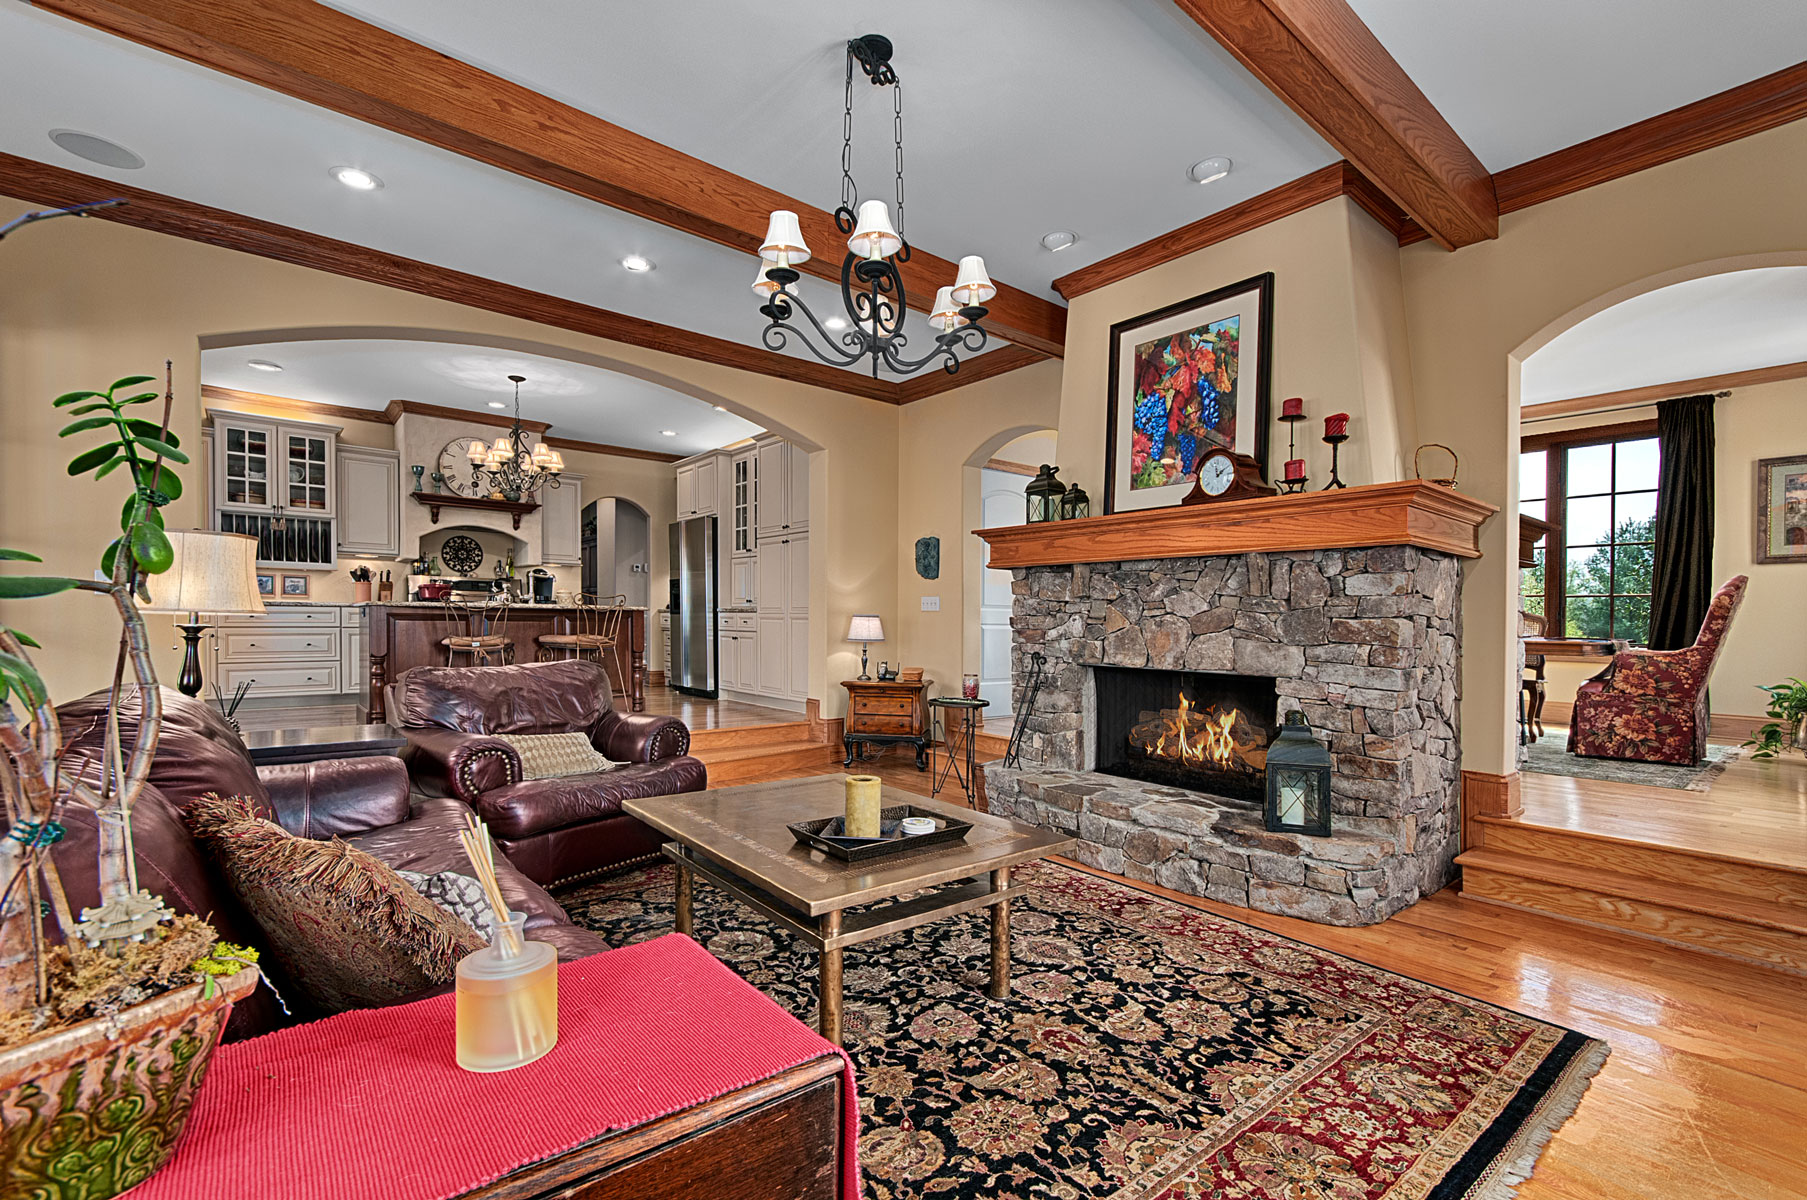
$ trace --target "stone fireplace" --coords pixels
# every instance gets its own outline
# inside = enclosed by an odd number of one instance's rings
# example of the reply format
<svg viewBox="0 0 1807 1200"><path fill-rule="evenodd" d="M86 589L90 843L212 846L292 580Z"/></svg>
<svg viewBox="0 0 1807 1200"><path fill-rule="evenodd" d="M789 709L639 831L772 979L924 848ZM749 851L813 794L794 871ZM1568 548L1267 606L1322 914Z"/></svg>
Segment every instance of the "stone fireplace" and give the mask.
<svg viewBox="0 0 1807 1200"><path fill-rule="evenodd" d="M1420 482L1348 489L1398 494L1407 508L1448 498L1468 506L1467 543L1446 528L1429 538L1403 521L1399 544L1216 553L1016 566L1025 559L1103 554L1108 543L1024 547L1031 533L987 529L995 564L1014 567L1013 674L1022 683L1034 653L1044 656L1042 689L1028 718L1018 763L985 766L990 810L1024 822L1064 830L1079 840L1075 857L1089 865L1216 900L1332 924L1376 923L1449 882L1460 843L1458 688L1461 564L1489 507ZM1334 756L1332 837L1267 832L1261 813L1267 745L1291 710L1300 711ZM1172 536L1180 520L1208 527L1234 509L1299 513L1325 501L1316 496L1233 502L1200 510L1162 510L1152 541L1182 552L1195 544L1336 539L1338 522L1267 535L1244 522L1233 537ZM1156 514L1126 514L1067 523L1137 531ZM1384 533L1385 523L1355 519L1356 537ZM1116 539L1147 552L1149 536Z"/></svg>

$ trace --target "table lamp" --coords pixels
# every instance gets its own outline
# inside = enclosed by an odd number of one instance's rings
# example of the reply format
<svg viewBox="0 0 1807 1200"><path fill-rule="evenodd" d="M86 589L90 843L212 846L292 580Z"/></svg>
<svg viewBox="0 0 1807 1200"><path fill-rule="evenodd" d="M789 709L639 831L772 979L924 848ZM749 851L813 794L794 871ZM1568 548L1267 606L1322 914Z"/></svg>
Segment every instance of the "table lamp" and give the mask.
<svg viewBox="0 0 1807 1200"><path fill-rule="evenodd" d="M174 563L168 571L149 577L146 584L152 598L144 611L188 614L187 622L177 622L187 644L178 689L187 696L198 696L203 684L198 645L201 634L210 627L199 619L202 613L265 613L265 608L257 588L256 573L257 538L248 535L202 530L175 530L166 532L174 550Z"/></svg>
<svg viewBox="0 0 1807 1200"><path fill-rule="evenodd" d="M885 641L880 616L872 614L854 614L851 619L850 628L846 640L862 643L861 673L857 679L861 681L869 681L871 677L867 669L869 644L873 642L881 642Z"/></svg>

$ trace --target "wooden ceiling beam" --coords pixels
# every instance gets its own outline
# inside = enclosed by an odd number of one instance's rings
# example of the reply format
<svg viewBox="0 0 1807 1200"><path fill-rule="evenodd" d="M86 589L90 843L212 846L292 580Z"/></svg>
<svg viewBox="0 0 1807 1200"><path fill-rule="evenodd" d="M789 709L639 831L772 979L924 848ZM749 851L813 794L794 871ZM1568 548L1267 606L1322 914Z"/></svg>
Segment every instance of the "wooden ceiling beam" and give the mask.
<svg viewBox="0 0 1807 1200"><path fill-rule="evenodd" d="M36 6L154 49L752 255L762 240L770 211L794 209L816 255L799 269L838 283L843 241L831 214L312 0L33 0ZM1055 358L1064 354L1066 310L1058 304L999 282L986 325L999 338ZM938 287L953 283L957 264L914 246L910 263L901 266L910 306L927 312Z"/></svg>
<svg viewBox="0 0 1807 1200"><path fill-rule="evenodd" d="M1498 211L1492 176L1344 0L1175 0L1178 5L1432 237L1450 250L1498 236Z"/></svg>

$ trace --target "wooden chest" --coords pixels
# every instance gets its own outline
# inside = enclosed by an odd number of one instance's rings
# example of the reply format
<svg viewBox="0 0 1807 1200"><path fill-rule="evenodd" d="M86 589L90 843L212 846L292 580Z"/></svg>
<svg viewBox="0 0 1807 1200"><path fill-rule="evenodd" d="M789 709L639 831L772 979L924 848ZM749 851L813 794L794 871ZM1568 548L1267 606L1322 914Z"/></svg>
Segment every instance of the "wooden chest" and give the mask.
<svg viewBox="0 0 1807 1200"><path fill-rule="evenodd" d="M846 680L842 682L850 697L844 731L845 765L852 766L856 747L862 744L914 744L917 748L917 767L925 769L930 727L927 699L931 680L915 682Z"/></svg>

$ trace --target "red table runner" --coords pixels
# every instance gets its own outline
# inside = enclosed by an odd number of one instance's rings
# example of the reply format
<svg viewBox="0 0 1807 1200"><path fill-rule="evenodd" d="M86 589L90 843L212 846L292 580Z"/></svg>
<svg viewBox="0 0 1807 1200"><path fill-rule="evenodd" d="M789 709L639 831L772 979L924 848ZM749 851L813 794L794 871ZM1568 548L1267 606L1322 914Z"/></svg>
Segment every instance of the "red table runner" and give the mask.
<svg viewBox="0 0 1807 1200"><path fill-rule="evenodd" d="M218 1049L185 1133L169 1165L125 1195L131 1200L363 1200L441 1200L493 1181L511 1170L561 1154L606 1132L636 1126L768 1078L837 1049L687 938L673 934L565 964L560 967L559 1040L552 1053L527 1066L495 1074L466 1073L454 1061L454 999L450 994L396 1007L352 1012ZM841 1051L844 1064L843 1200L859 1197L857 1106L851 1060Z"/></svg>

